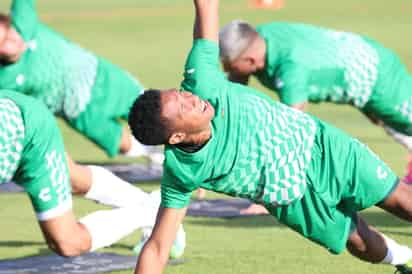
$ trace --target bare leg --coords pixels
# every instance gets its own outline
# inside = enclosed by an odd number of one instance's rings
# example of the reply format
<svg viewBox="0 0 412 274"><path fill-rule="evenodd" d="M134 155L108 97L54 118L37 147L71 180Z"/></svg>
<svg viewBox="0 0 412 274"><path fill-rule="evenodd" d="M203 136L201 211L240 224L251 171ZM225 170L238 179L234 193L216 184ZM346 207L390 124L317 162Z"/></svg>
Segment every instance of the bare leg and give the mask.
<svg viewBox="0 0 412 274"><path fill-rule="evenodd" d="M387 211L407 221L412 222L412 185L407 184L401 181L400 181L396 188L382 203L378 204L378 206Z"/></svg>
<svg viewBox="0 0 412 274"><path fill-rule="evenodd" d="M132 137L129 131L125 128L123 128L123 130L120 143L119 148L120 153L124 154L128 152L129 152L132 147Z"/></svg>
<svg viewBox="0 0 412 274"><path fill-rule="evenodd" d="M381 235L374 227L368 226L366 222L361 218L357 215L357 226L355 230L349 237L347 244L347 248L350 253L356 257L362 260L373 263L377 263L382 261L385 257L387 253L387 247L384 239Z"/></svg>
<svg viewBox="0 0 412 274"><path fill-rule="evenodd" d="M88 166L80 165L74 162L68 154L66 152L66 157L67 161L71 184L72 186L72 193L75 194L80 195L84 195L90 190L92 183L92 174L90 169Z"/></svg>
<svg viewBox="0 0 412 274"><path fill-rule="evenodd" d="M243 215L264 215L269 214L269 213L265 207L261 205L257 204L253 204L248 207L248 208L240 210L240 214Z"/></svg>
<svg viewBox="0 0 412 274"><path fill-rule="evenodd" d="M114 207L122 207L140 204L149 207L147 208L158 207L150 201L150 197L147 193L116 176L111 172L103 167L95 166L87 166L78 164L73 161L68 154L66 154L73 193L102 204Z"/></svg>

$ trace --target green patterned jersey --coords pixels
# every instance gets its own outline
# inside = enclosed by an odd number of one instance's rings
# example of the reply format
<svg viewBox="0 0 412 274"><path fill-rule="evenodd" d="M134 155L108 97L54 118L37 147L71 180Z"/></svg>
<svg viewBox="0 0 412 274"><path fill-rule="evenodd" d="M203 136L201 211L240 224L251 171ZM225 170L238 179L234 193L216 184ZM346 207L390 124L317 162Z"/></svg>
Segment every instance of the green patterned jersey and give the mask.
<svg viewBox="0 0 412 274"><path fill-rule="evenodd" d="M7 182L12 179L18 184L22 186L29 195L39 220L46 220L54 217L71 208L71 192L63 143L54 118L46 108L41 103L34 99L11 91L0 90L0 183Z"/></svg>
<svg viewBox="0 0 412 274"><path fill-rule="evenodd" d="M307 101L314 102L329 101L337 103L348 103L361 108L368 102L375 91L381 87L377 85L386 85L397 84L392 74L396 74L397 66L394 62L397 58L394 53L368 38L351 33L332 30L303 24L273 23L257 26L257 30L266 43L267 51L265 69L254 75L268 88L277 91L282 102L290 105Z"/></svg>
<svg viewBox="0 0 412 274"><path fill-rule="evenodd" d="M164 174L162 181L162 203L164 207L180 208L187 205L192 191L200 187L234 196L243 197L268 206L285 205L301 198L306 189L306 171L311 158L311 151L317 126L315 121L310 116L275 102L268 97L248 87L229 82L219 68L218 47L216 43L201 39L195 41L186 63L182 89L190 91L209 101L215 109L215 117L211 120L212 137L201 149L193 153L188 153L174 146L167 146L165 152Z"/></svg>
<svg viewBox="0 0 412 274"><path fill-rule="evenodd" d="M99 61L97 57L76 45L68 41L62 36L53 31L39 21L36 14L33 0L14 0L11 13L13 27L21 34L27 45L27 49L17 63L6 65L0 68L0 88L14 90L39 98L44 102L51 111L69 118L74 118L85 109L91 98L92 88L96 80Z"/></svg>

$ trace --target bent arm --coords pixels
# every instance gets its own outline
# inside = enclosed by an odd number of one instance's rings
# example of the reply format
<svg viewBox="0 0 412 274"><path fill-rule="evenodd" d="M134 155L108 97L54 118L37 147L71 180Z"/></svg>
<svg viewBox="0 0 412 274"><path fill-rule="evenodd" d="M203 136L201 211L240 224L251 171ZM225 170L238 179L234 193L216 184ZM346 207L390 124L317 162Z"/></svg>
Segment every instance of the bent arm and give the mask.
<svg viewBox="0 0 412 274"><path fill-rule="evenodd" d="M170 250L176 237L177 232L182 221L186 213L187 208L178 209L172 208L166 208L160 207L159 210L156 223L151 236L145 245L140 256L139 256L135 270L135 274L155 274L162 273L166 265L169 255Z"/></svg>
<svg viewBox="0 0 412 274"><path fill-rule="evenodd" d="M90 250L91 244L91 239L90 234L84 225L76 221L75 217L72 210L68 210L68 211L56 217L43 221L39 221L39 224L49 248L61 256L77 256Z"/></svg>

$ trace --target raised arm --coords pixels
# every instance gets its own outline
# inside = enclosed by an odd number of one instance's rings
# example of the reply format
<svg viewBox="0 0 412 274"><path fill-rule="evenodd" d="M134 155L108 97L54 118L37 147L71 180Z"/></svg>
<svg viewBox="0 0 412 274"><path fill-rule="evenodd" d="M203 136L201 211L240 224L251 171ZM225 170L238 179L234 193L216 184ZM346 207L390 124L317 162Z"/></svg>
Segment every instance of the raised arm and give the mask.
<svg viewBox="0 0 412 274"><path fill-rule="evenodd" d="M13 0L11 8L11 15L12 23L19 33L23 36L25 40L31 39L34 31L38 22L38 18L35 5L35 0Z"/></svg>
<svg viewBox="0 0 412 274"><path fill-rule="evenodd" d="M168 260L170 250L176 237L177 232L182 221L186 213L186 208L179 209L171 208L164 208L160 207L159 210L157 220L151 236L145 245L138 259L135 271L135 274L157 274L162 273Z"/></svg>
<svg viewBox="0 0 412 274"><path fill-rule="evenodd" d="M194 33L193 35L194 39L205 39L213 41L218 43L219 20L218 12L219 4L219 0L194 0L195 7L196 11L194 27Z"/></svg>

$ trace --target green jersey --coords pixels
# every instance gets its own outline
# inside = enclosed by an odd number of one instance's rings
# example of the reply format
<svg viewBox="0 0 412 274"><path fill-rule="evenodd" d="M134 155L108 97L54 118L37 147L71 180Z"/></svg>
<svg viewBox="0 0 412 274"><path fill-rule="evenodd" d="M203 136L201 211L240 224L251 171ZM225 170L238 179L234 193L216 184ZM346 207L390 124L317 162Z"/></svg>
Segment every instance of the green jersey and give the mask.
<svg viewBox="0 0 412 274"><path fill-rule="evenodd" d="M267 88L277 91L282 102L291 105L307 101L314 102L329 101L337 103L344 103L351 104L359 108L363 108L375 93L380 92L392 86L391 91L398 83L398 78L400 77L398 59L394 53L368 38L351 33L332 30L303 24L272 23L256 27L257 31L266 42L266 64L264 69L255 75Z"/></svg>
<svg viewBox="0 0 412 274"><path fill-rule="evenodd" d="M199 39L195 41L186 63L182 89L190 91L207 100L215 109L215 115L211 122L212 138L199 150L190 154L174 146L166 146L165 153L164 173L161 185L163 207L181 208L187 206L192 191L200 187L233 196L243 197L266 206L286 205L301 198L306 190L306 171L311 159L311 151L318 124L308 115L275 102L268 97L248 87L229 82L219 68L219 58L218 45L211 41Z"/></svg>
<svg viewBox="0 0 412 274"><path fill-rule="evenodd" d="M71 208L71 190L68 175L63 143L54 118L44 106L36 100L10 91L0 90L0 184L12 179L27 191L31 199L39 220L45 220L54 217Z"/></svg>
<svg viewBox="0 0 412 274"><path fill-rule="evenodd" d="M34 5L34 0L14 0L12 5L11 14L13 27L20 33L27 45L27 49L17 63L5 65L0 70L0 88L15 90L42 100L52 112L63 116L69 119L75 118L82 113L93 99L95 86L102 84L108 84L106 68L113 69L105 65L100 58L71 42L41 23L38 19ZM106 97L121 96L122 92L116 89L108 90L104 87ZM134 79L137 94L143 88ZM132 78L126 72L126 78ZM130 100L134 100L137 95Z"/></svg>
<svg viewBox="0 0 412 274"><path fill-rule="evenodd" d="M23 38L27 46L25 51L16 63L0 66L0 88L17 91L37 98L44 102L52 112L62 117L75 129L80 132L105 150L110 157L118 154L123 127L118 121L127 117L131 106L136 98L143 89L142 85L127 72L105 60L83 49L52 30L38 20L34 5L34 0L13 0L11 15L13 26ZM102 125L97 128L96 124Z"/></svg>

